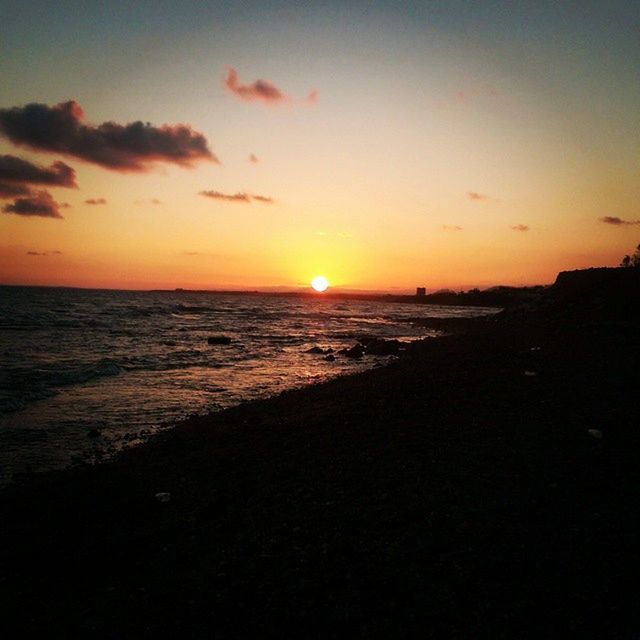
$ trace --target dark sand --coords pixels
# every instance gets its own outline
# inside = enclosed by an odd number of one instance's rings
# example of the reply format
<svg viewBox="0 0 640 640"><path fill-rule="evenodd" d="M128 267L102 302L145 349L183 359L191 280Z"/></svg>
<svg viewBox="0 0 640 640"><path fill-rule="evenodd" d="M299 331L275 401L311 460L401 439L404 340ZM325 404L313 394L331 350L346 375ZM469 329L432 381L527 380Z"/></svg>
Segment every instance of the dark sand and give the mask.
<svg viewBox="0 0 640 640"><path fill-rule="evenodd" d="M638 417L640 335L637 322L585 317L578 323L516 313L503 322L480 323L479 329L422 343L391 366L187 422L111 463L25 479L0 493L1 626L6 628L5 638L228 638L241 637L314 638L637 638L640 634L640 435ZM157 502L156 492L171 492L170 503Z"/></svg>

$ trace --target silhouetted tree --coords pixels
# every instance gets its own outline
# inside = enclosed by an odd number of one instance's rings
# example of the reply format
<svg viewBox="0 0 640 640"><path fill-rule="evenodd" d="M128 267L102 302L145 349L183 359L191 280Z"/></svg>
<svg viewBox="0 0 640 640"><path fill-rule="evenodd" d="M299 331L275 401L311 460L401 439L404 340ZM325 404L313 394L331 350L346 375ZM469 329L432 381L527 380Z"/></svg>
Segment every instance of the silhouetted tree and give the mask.
<svg viewBox="0 0 640 640"><path fill-rule="evenodd" d="M626 268L640 268L640 243L636 248L635 253L631 256L625 255L621 262L620 266Z"/></svg>

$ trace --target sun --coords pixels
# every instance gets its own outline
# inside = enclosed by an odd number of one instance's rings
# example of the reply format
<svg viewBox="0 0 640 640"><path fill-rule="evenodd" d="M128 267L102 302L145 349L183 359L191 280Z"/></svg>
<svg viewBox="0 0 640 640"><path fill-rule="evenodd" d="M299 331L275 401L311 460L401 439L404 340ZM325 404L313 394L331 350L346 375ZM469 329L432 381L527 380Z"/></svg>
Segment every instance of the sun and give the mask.
<svg viewBox="0 0 640 640"><path fill-rule="evenodd" d="M328 280L323 276L316 276L311 280L311 285L314 290L318 292L324 292L328 288L329 284Z"/></svg>

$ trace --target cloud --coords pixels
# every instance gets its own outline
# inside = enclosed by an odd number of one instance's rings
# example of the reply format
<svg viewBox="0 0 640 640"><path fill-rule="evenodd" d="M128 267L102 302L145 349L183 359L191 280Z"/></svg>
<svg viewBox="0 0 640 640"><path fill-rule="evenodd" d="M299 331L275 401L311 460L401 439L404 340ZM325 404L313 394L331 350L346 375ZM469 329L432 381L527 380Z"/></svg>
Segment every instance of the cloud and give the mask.
<svg viewBox="0 0 640 640"><path fill-rule="evenodd" d="M50 167L39 166L28 161L11 155L0 155L0 181L17 183L38 184L77 188L74 169L60 161L53 162Z"/></svg>
<svg viewBox="0 0 640 640"><path fill-rule="evenodd" d="M488 200L489 196L476 192L470 191L466 193L469 200L475 201Z"/></svg>
<svg viewBox="0 0 640 640"><path fill-rule="evenodd" d="M259 163L259 159L258 158L255 154L251 153L249 156L248 161L251 163L255 164Z"/></svg>
<svg viewBox="0 0 640 640"><path fill-rule="evenodd" d="M159 205L163 203L159 200L160 199L155 198L151 198L150 201L150 203L154 205Z"/></svg>
<svg viewBox="0 0 640 640"><path fill-rule="evenodd" d="M257 102L269 105L285 104L286 103L291 104L295 102L310 104L316 104L318 97L318 93L314 90L310 91L306 98L300 100L296 100L282 91L272 83L266 80L259 79L250 84L243 84L239 81L237 72L235 68L229 67L224 82L226 89L240 99L249 102Z"/></svg>
<svg viewBox="0 0 640 640"><path fill-rule="evenodd" d="M0 110L0 132L15 144L46 152L57 153L75 157L111 170L126 172L147 171L156 163L170 163L185 167L192 167L195 162L203 160L219 163L218 159L210 150L205 136L185 124L156 126L138 121L124 125L108 121L98 125L84 123L84 112L76 101L69 101L52 106L36 103Z"/></svg>
<svg viewBox="0 0 640 640"><path fill-rule="evenodd" d="M640 220L631 221L625 220L615 216L605 216L598 219L603 223L615 226L640 225Z"/></svg>
<svg viewBox="0 0 640 640"><path fill-rule="evenodd" d="M106 205L107 203L106 199L104 198L92 198L85 200L86 205L87 204L94 205Z"/></svg>
<svg viewBox="0 0 640 640"><path fill-rule="evenodd" d="M456 225L443 225L442 228L447 231L462 231L463 227Z"/></svg>
<svg viewBox="0 0 640 640"><path fill-rule="evenodd" d="M21 196L26 196L30 194L30 190L27 186L19 184L15 184L5 183L0 182L0 199L10 199Z"/></svg>
<svg viewBox="0 0 640 640"><path fill-rule="evenodd" d="M526 232L530 230L530 227L526 225L522 224L516 224L518 225L514 225L510 226L510 229L516 231L522 232Z"/></svg>
<svg viewBox="0 0 640 640"><path fill-rule="evenodd" d="M227 194L215 191L210 190L208 191L202 191L198 194L208 198L227 201L230 202L241 202L248 203L250 202L249 195L245 193Z"/></svg>
<svg viewBox="0 0 640 640"><path fill-rule="evenodd" d="M251 198L259 202L271 204L274 202L273 198L265 196L259 195L250 195Z"/></svg>
<svg viewBox="0 0 640 640"><path fill-rule="evenodd" d="M227 194L216 191L208 190L210 191L202 191L198 194L212 199L227 201L228 202L236 202L249 203L253 200L258 202L270 204L274 202L273 198L259 195L249 194L244 192L240 192L233 194Z"/></svg>
<svg viewBox="0 0 640 640"><path fill-rule="evenodd" d="M55 251L47 252L28 251L27 250L26 255L33 256L41 256L58 255L62 255L62 252L57 250L53 250Z"/></svg>
<svg viewBox="0 0 640 640"><path fill-rule="evenodd" d="M60 213L59 209L63 207L68 207L69 205L65 203L59 204L53 198L47 191L37 191L26 197L20 198L16 198L12 204L5 205L2 210L5 213L12 213L17 215L26 216L44 217L62 219L63 217Z"/></svg>

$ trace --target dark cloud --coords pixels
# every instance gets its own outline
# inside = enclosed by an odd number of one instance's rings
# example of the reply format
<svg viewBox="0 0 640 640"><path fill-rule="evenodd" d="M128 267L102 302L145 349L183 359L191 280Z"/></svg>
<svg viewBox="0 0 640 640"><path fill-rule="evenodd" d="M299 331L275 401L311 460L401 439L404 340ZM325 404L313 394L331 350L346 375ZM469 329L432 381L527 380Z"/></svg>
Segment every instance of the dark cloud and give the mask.
<svg viewBox="0 0 640 640"><path fill-rule="evenodd" d="M469 200L475 201L488 200L489 196L482 194L481 194L477 192L470 191L466 193Z"/></svg>
<svg viewBox="0 0 640 640"><path fill-rule="evenodd" d="M155 205L159 205L163 203L158 199L156 198L151 198L150 203Z"/></svg>
<svg viewBox="0 0 640 640"><path fill-rule="evenodd" d="M92 198L85 200L86 205L87 204L94 205L106 205L107 203L106 199L104 198Z"/></svg>
<svg viewBox="0 0 640 640"><path fill-rule="evenodd" d="M273 198L265 196L259 195L250 195L251 198L256 201L264 203L271 204L274 202Z"/></svg>
<svg viewBox="0 0 640 640"><path fill-rule="evenodd" d="M245 193L227 194L211 190L207 191L202 191L198 194L208 198L232 202L238 202L249 203L250 201L249 195Z"/></svg>
<svg viewBox="0 0 640 640"><path fill-rule="evenodd" d="M264 203L274 203L273 199L269 197L241 192L234 194L226 194L221 192L209 190L210 191L202 191L198 194L208 198L231 202L236 202L249 203L253 200Z"/></svg>
<svg viewBox="0 0 640 640"><path fill-rule="evenodd" d="M462 231L463 227L456 225L443 225L443 230L450 231Z"/></svg>
<svg viewBox="0 0 640 640"><path fill-rule="evenodd" d="M54 251L48 252L27 251L25 255L34 256L42 256L57 255L61 255L62 253L61 251L55 250Z"/></svg>
<svg viewBox="0 0 640 640"><path fill-rule="evenodd" d="M0 182L0 199L10 199L21 196L25 196L29 195L30 191L28 187L24 185L19 184L15 184L5 183Z"/></svg>
<svg viewBox="0 0 640 640"><path fill-rule="evenodd" d="M255 154L251 153L249 156L248 161L251 163L255 164L259 163L259 159L258 158Z"/></svg>
<svg viewBox="0 0 640 640"><path fill-rule="evenodd" d="M5 213L12 213L17 215L26 216L44 217L62 219L59 209L65 204L58 204L47 191L37 191L26 197L20 198L16 198L12 204L5 205L1 210Z"/></svg>
<svg viewBox="0 0 640 640"><path fill-rule="evenodd" d="M237 72L234 68L229 67L224 82L224 86L232 93L240 99L251 102L261 102L265 104L272 105L288 103L292 104L296 101L269 81L259 79L250 84L243 84L239 81ZM316 91L311 91L301 102L309 104L316 104L318 95Z"/></svg>
<svg viewBox="0 0 640 640"><path fill-rule="evenodd" d="M640 220L631 221L622 219L618 217L614 216L605 216L598 219L603 223L615 226L640 225Z"/></svg>
<svg viewBox="0 0 640 640"><path fill-rule="evenodd" d="M526 225L522 224L516 224L518 225L514 225L510 226L510 229L516 231L524 232L529 231L530 227Z"/></svg>
<svg viewBox="0 0 640 640"><path fill-rule="evenodd" d="M0 181L17 183L36 184L77 188L74 169L60 161L53 162L50 167L39 166L28 161L11 155L0 155Z"/></svg>
<svg viewBox="0 0 640 640"><path fill-rule="evenodd" d="M210 150L205 136L185 124L155 126L139 121L123 125L112 122L105 122L99 125L83 123L84 114L79 104L73 100L52 106L36 103L0 110L0 132L15 144L22 145L38 150L72 156L117 171L146 171L153 165L160 162L171 163L190 168L196 161L205 160L220 163Z"/></svg>

